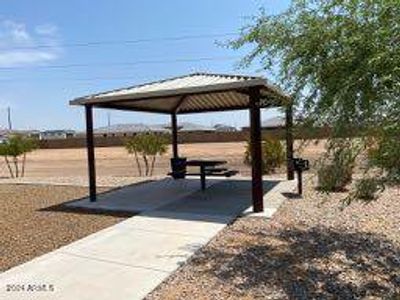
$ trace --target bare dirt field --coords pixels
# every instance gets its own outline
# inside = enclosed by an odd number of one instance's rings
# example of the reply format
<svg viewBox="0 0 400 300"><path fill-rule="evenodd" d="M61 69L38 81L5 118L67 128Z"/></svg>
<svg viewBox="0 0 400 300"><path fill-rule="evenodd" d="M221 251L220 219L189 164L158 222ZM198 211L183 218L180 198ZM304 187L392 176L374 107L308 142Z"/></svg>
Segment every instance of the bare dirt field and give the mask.
<svg viewBox="0 0 400 300"><path fill-rule="evenodd" d="M55 208L61 203L87 196L87 188L71 187L23 185L5 185L0 185L0 272L22 263L93 233L110 226L124 219L122 216L115 216L62 211ZM100 188L100 192L105 190Z"/></svg>
<svg viewBox="0 0 400 300"><path fill-rule="evenodd" d="M26 177L49 177L86 176L87 172L87 166L86 149L41 149L29 154L27 158L26 173ZM179 145L179 150L180 156L191 158L202 158L227 160L230 168L239 170L242 175L249 175L250 168L242 163L245 149L245 143L234 142L236 143L205 143L187 144ZM123 147L109 147L105 148L96 148L96 164L98 176L138 176L137 169L133 157L128 155L126 151ZM322 142L315 146L311 141L300 155L313 161L322 153L324 143ZM170 148L167 154L158 159L156 166L154 175L164 175L169 172L170 165L169 160L171 156ZM5 163L0 160L0 176L7 177L8 173Z"/></svg>

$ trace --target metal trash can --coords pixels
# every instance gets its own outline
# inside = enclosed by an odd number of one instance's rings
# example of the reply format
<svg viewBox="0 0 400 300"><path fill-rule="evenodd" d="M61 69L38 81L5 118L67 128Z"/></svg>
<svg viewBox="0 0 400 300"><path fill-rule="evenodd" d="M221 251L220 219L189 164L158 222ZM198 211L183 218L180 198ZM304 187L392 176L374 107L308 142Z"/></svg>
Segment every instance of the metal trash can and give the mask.
<svg viewBox="0 0 400 300"><path fill-rule="evenodd" d="M172 176L174 179L184 179L186 175L187 165L187 158L171 158L171 162Z"/></svg>

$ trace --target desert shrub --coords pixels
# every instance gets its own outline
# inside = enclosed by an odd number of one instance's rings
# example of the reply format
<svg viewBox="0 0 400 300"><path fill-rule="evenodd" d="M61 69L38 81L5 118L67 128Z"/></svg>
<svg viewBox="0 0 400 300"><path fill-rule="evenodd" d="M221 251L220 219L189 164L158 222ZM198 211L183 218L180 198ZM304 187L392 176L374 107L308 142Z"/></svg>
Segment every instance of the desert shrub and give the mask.
<svg viewBox="0 0 400 300"><path fill-rule="evenodd" d="M361 200L370 201L376 199L379 192L382 192L384 188L384 185L381 180L380 180L376 178L364 178L360 180L356 183L356 187L354 195L355 198Z"/></svg>
<svg viewBox="0 0 400 300"><path fill-rule="evenodd" d="M400 184L400 126L396 125L398 126L388 127L381 131L375 136L374 143L371 144L368 150L368 162L371 167L379 168L385 172L385 179L386 183L395 184Z"/></svg>
<svg viewBox="0 0 400 300"><path fill-rule="evenodd" d="M352 173L350 168L341 165L329 164L320 166L317 172L318 178L318 188L323 191L328 192L336 192L343 191L346 185L351 182Z"/></svg>
<svg viewBox="0 0 400 300"><path fill-rule="evenodd" d="M36 141L28 137L21 135L16 135L8 136L7 140L0 144L0 156L4 157L7 167L12 178L19 177L24 177L25 173L26 157L27 153L31 152L38 148Z"/></svg>
<svg viewBox="0 0 400 300"><path fill-rule="evenodd" d="M355 161L360 149L353 143L346 141L344 142L340 140L339 141L335 141L328 145L328 149L326 155L322 161L321 161L317 170L318 182L318 187L321 191L328 192L336 192L343 191L347 185L352 181L352 176L355 165Z"/></svg>
<svg viewBox="0 0 400 300"><path fill-rule="evenodd" d="M152 176L154 169L157 156L160 156L166 153L169 142L165 136L159 135L152 133L141 133L143 134L138 134L131 138L126 141L125 146L129 154L133 154L138 168L139 176L142 176L142 169L139 158L141 157L144 163L144 175L148 176Z"/></svg>
<svg viewBox="0 0 400 300"><path fill-rule="evenodd" d="M279 140L267 138L262 141L262 166L263 174L270 174L275 172L277 168L279 168L285 161L285 153L284 148L282 144ZM251 145L249 141L246 146L244 163L251 166L251 151L250 149Z"/></svg>

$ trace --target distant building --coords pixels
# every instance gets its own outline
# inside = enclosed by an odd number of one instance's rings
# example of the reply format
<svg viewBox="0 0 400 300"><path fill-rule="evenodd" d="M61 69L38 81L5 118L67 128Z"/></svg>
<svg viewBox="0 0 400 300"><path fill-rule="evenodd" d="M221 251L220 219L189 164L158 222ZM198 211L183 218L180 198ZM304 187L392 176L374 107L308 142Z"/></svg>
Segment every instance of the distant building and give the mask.
<svg viewBox="0 0 400 300"><path fill-rule="evenodd" d="M216 130L216 129L210 126L207 126L193 123L185 122L181 122L183 123L178 123L178 131L181 132L215 132Z"/></svg>
<svg viewBox="0 0 400 300"><path fill-rule="evenodd" d="M0 143L2 143L7 140L10 136L15 135L20 135L34 139L42 140L59 139L65 139L74 137L76 135L75 131L71 130L48 130L44 131L34 130L16 130L0 129Z"/></svg>
<svg viewBox="0 0 400 300"><path fill-rule="evenodd" d="M8 138L7 136L0 135L0 144L2 144L6 142Z"/></svg>
<svg viewBox="0 0 400 300"><path fill-rule="evenodd" d="M134 136L135 134L142 133L150 132L158 134L166 134L171 133L171 124L145 124L139 123L137 124L117 124L109 126L104 127L100 127L94 130L94 134L97 136L109 137L120 136L126 137L130 136ZM186 122L178 123L178 132L215 132L217 129L213 127L192 123ZM226 128L227 131L233 130L230 128Z"/></svg>
<svg viewBox="0 0 400 300"><path fill-rule="evenodd" d="M42 140L62 139L64 139L71 138L75 136L75 131L71 130L47 130L45 131L41 131L39 134L39 139Z"/></svg>
<svg viewBox="0 0 400 300"><path fill-rule="evenodd" d="M41 133L39 130L21 130L16 132L17 134L21 134L25 136L27 136L33 139L40 139Z"/></svg>
<svg viewBox="0 0 400 300"><path fill-rule="evenodd" d="M8 138L9 134L10 131L7 129L5 129L1 128L0 131L0 143L4 143Z"/></svg>
<svg viewBox="0 0 400 300"><path fill-rule="evenodd" d="M268 119L262 121L261 125L263 129L273 129L283 127L285 127L286 121L285 117L283 116L275 116L277 117L272 117Z"/></svg>
<svg viewBox="0 0 400 300"><path fill-rule="evenodd" d="M159 134L168 133L171 131L160 125L149 125L138 123L140 124L117 124L109 126L103 127L98 128L94 130L94 134L98 136L108 137L119 136L132 136L136 134L141 133L151 132Z"/></svg>
<svg viewBox="0 0 400 300"><path fill-rule="evenodd" d="M0 142L2 143L8 139L10 135L20 135L36 139L39 139L40 133L40 131L36 130L15 130L3 129L4 128L0 129Z"/></svg>
<svg viewBox="0 0 400 300"><path fill-rule="evenodd" d="M236 132L237 130L237 128L236 127L223 124L216 124L214 127L215 131L220 132Z"/></svg>
<svg viewBox="0 0 400 300"><path fill-rule="evenodd" d="M284 128L286 125L286 120L284 116L276 116L263 120L261 123L261 125L262 129L266 130L273 129ZM247 125L246 127L242 127L243 132L244 131L248 131L249 129L249 127Z"/></svg>

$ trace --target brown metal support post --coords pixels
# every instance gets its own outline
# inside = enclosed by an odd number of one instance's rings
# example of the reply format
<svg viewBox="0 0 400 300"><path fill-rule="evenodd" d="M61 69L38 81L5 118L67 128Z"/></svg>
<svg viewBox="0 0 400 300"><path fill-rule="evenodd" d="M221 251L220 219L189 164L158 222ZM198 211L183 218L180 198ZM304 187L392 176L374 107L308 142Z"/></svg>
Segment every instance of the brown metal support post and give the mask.
<svg viewBox="0 0 400 300"><path fill-rule="evenodd" d="M91 202L96 202L96 183L95 160L94 140L93 133L93 109L91 105L85 105L86 119L86 136L87 152L88 162L89 184L89 193Z"/></svg>
<svg viewBox="0 0 400 300"><path fill-rule="evenodd" d="M293 180L294 178L294 168L293 163L294 149L293 145L294 141L293 134L293 107L292 103L291 103L287 105L286 110L286 143L287 165L287 179L289 180Z"/></svg>
<svg viewBox="0 0 400 300"><path fill-rule="evenodd" d="M263 192L262 169L262 149L261 132L260 109L260 88L252 88L250 92L250 142L252 169L252 190L253 212L263 212Z"/></svg>
<svg viewBox="0 0 400 300"><path fill-rule="evenodd" d="M173 158L178 158L178 146L177 121L177 117L176 113L172 113L171 115L172 133L172 142Z"/></svg>

